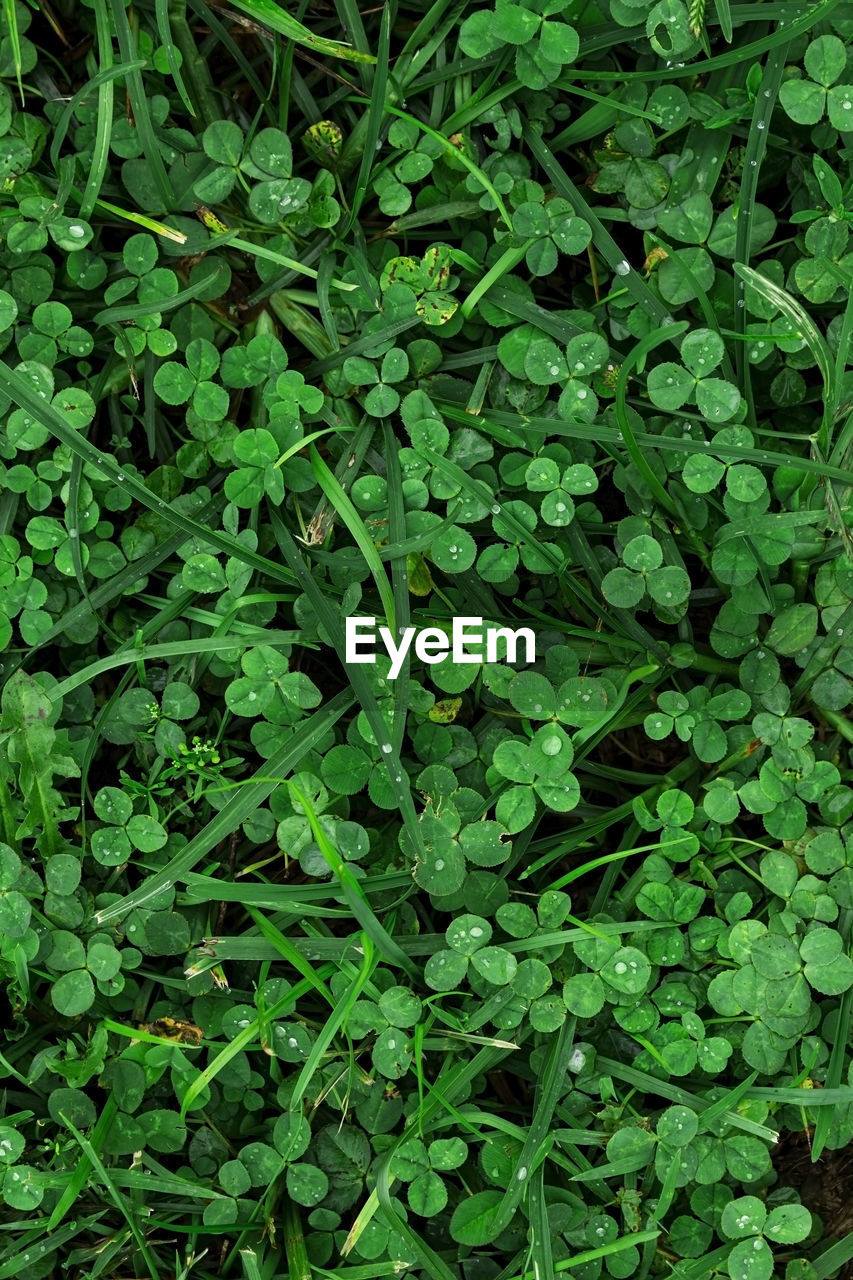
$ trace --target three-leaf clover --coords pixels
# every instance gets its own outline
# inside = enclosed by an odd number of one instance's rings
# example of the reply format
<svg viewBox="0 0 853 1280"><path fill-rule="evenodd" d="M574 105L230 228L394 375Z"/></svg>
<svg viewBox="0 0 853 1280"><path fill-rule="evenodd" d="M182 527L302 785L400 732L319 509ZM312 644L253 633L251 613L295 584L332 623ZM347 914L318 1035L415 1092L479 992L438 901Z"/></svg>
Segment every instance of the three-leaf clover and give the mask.
<svg viewBox="0 0 853 1280"><path fill-rule="evenodd" d="M750 696L741 689L731 688L713 695L705 685L697 685L687 695L671 690L664 691L657 697L657 709L645 717L644 725L645 732L652 740L661 741L674 730L681 741L690 741L699 759L708 764L724 759L727 751L726 733L719 722L742 720L749 712L751 704Z"/></svg>
<svg viewBox="0 0 853 1280"><path fill-rule="evenodd" d="M99 790L94 799L94 811L104 824L92 833L90 843L93 856L103 866L120 866L128 861L134 849L141 852L154 852L166 843L167 833L161 823L147 814L133 814L133 800L123 791L111 785Z"/></svg>
<svg viewBox="0 0 853 1280"><path fill-rule="evenodd" d="M565 10L564 0L534 0L527 6L507 0L498 0L494 10L480 10L467 17L460 28L459 43L463 53L472 58L483 58L507 45L516 49L515 66L517 76L528 88L542 90L556 79L564 66L574 62L579 50L579 39L574 27L554 18Z"/></svg>
<svg viewBox="0 0 853 1280"><path fill-rule="evenodd" d="M391 1160L390 1171L394 1177L408 1184L407 1197L409 1206L418 1216L431 1217L441 1212L448 1202L448 1194L444 1180L438 1175L454 1170L464 1163L468 1155L467 1145L461 1137L437 1138L427 1145L419 1138L412 1138L403 1143L394 1153Z"/></svg>
<svg viewBox="0 0 853 1280"><path fill-rule="evenodd" d="M817 124L827 111L832 127L849 132L853 127L853 84L836 83L845 71L847 63L847 49L839 37L831 34L821 36L811 42L804 55L804 66L809 78L787 80L780 86L779 101L789 116L796 124L811 125Z"/></svg>
<svg viewBox="0 0 853 1280"><path fill-rule="evenodd" d="M450 291L454 283L451 278L451 247L445 244L437 243L430 246L419 260L406 256L393 257L386 262L380 278L380 286L384 294L393 285L405 284L416 298L415 311L422 316L425 324L433 327L442 325L454 316L459 304Z"/></svg>
<svg viewBox="0 0 853 1280"><path fill-rule="evenodd" d="M556 269L558 262L558 251L573 256L583 253L592 240L592 229L586 221L575 213L570 203L559 196L545 202L527 199L517 206L512 215L513 232L521 241L534 240L525 250L525 261L530 271L536 276L547 276Z"/></svg>
<svg viewBox="0 0 853 1280"><path fill-rule="evenodd" d="M686 570L678 566L665 566L663 549L656 539L646 534L640 534L629 541L622 551L623 565L609 571L602 580L602 593L608 602L618 608L635 608L647 595L657 604L669 609L685 605L690 592L690 580Z"/></svg>
<svg viewBox="0 0 853 1280"><path fill-rule="evenodd" d="M723 340L715 330L700 328L685 336L680 350L681 364L666 362L651 369L647 381L647 391L653 404L664 411L674 412L690 401L695 401L701 414L712 423L726 422L738 414L741 402L740 393L735 385L722 378L710 376L722 361L725 353Z"/></svg>
<svg viewBox="0 0 853 1280"><path fill-rule="evenodd" d="M556 461L548 456L533 460L528 466L525 478L528 491L545 493L540 509L541 518L550 525L560 527L568 525L574 517L575 509L572 495L587 496L598 488L596 473L587 464L572 464L561 471Z"/></svg>
<svg viewBox="0 0 853 1280"><path fill-rule="evenodd" d="M537 798L556 812L566 813L575 808L580 799L580 787L571 769L574 753L571 739L557 723L549 722L536 731L529 741L516 736L505 739L494 749L493 766L498 775L514 784L499 796L495 809L495 817L514 835L534 820Z"/></svg>
<svg viewBox="0 0 853 1280"><path fill-rule="evenodd" d="M756 1196L748 1195L731 1199L723 1210L720 1225L722 1235L735 1242L725 1263L731 1280L770 1280L774 1270L774 1258L769 1244L791 1245L803 1241L811 1231L812 1219L809 1210L800 1204L779 1204L768 1212L765 1203Z"/></svg>
<svg viewBox="0 0 853 1280"><path fill-rule="evenodd" d="M465 979L470 966L491 984L498 987L510 984L515 976L518 966L514 955L503 947L489 945L492 935L492 927L485 918L472 914L456 916L445 932L447 948L435 952L427 962L424 973L426 984L436 991L448 991L460 986Z"/></svg>

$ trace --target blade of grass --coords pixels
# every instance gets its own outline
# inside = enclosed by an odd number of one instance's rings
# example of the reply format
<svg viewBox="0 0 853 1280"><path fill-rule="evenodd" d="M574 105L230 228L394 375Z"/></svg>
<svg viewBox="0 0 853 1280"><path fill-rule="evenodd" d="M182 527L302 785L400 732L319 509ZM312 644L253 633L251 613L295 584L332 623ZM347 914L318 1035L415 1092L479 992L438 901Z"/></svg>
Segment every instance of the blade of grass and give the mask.
<svg viewBox="0 0 853 1280"><path fill-rule="evenodd" d="M391 747L382 753L392 790L400 810L408 836L419 858L426 860L426 852L421 828L416 815L410 782L392 742L386 743L389 730L380 709L372 686L360 665L352 664L346 667L346 674L355 696L361 705L377 743ZM344 632L340 617L332 608L307 567L282 519L274 507L268 506L268 512L271 526L284 559L297 578L338 654L345 653Z"/></svg>
<svg viewBox="0 0 853 1280"><path fill-rule="evenodd" d="M219 41L228 57L239 69L260 103L265 103L267 99L267 90L258 75L252 60L246 57L240 40L232 38L228 28L211 8L201 0L189 0L190 7L201 22ZM185 52L193 52L187 63L188 71L193 77L196 84L206 99L210 101L211 122L222 118L227 104L227 94L212 84L200 40L196 41L188 27L189 47ZM255 32L268 46L271 42L264 32L256 28ZM240 19L231 10L230 17ZM217 107L217 99L222 103Z"/></svg>
<svg viewBox="0 0 853 1280"><path fill-rule="evenodd" d="M130 106L144 155L151 173L155 187L166 209L171 209L174 194L165 168L149 111L148 99L136 59L137 41L131 29L127 13L121 0L110 0L113 22L121 56Z"/></svg>
<svg viewBox="0 0 853 1280"><path fill-rule="evenodd" d="M217 110L213 83L209 68L189 27L186 9L186 0L167 0L167 30L169 39L161 32L163 43L174 47L181 54L182 62L181 71L185 73L195 100L193 114L197 116L205 127L218 119L220 114ZM169 58L171 67L172 54ZM158 5L163 1L157 0Z"/></svg>
<svg viewBox="0 0 853 1280"><path fill-rule="evenodd" d="M360 549L376 585L383 607L388 628L394 636L398 635L394 594L383 563L358 511L333 474L318 453L315 446L311 445L309 451L313 471L318 483L329 501L340 516Z"/></svg>
<svg viewBox="0 0 853 1280"><path fill-rule="evenodd" d="M180 1113L182 1120L193 1103L209 1086L222 1069L258 1037L262 1030L276 1018L285 1016L295 1008L302 996L315 987L317 975L312 974L311 980L305 979L297 984L266 1009L262 1017L260 1013L229 1042L206 1067L195 1076L188 1086L181 1101ZM322 982L333 970L331 966L318 976Z"/></svg>
<svg viewBox="0 0 853 1280"><path fill-rule="evenodd" d="M743 159L736 227L735 267L749 267L751 235L761 165L766 153L769 127L785 68L788 47L785 43L771 50L762 74L761 91L756 93ZM754 427L756 419L751 377L751 366L746 356L745 345L741 342L736 345L735 356L737 383L747 401L749 422ZM742 278L736 281L734 317L735 329L743 338L746 334L746 309L743 304L745 286Z"/></svg>
<svg viewBox="0 0 853 1280"><path fill-rule="evenodd" d="M405 528L405 515L402 486L403 482L397 443L389 422L383 418L382 425L385 461L387 466L390 544L398 549L404 540ZM399 635L409 626L411 620L407 560L398 553L391 562L391 574L395 613ZM394 713L391 738L396 751L401 753L409 700L409 683L411 658L409 650L394 686Z"/></svg>
<svg viewBox="0 0 853 1280"><path fill-rule="evenodd" d="M226 271L225 262L219 262L216 267L215 271L172 295L129 304L110 306L96 313L92 319L94 324L102 326L114 326L146 316L165 313L178 308L200 295Z"/></svg>
<svg viewBox="0 0 853 1280"><path fill-rule="evenodd" d="M477 164L467 156L462 148L458 147L445 135L411 114L386 103L383 110L412 124L420 131L431 137L446 150L450 151L477 180L491 197L497 210L509 231L513 230L512 221L501 196L489 178ZM369 100L353 99L362 105L369 105Z"/></svg>
<svg viewBox="0 0 853 1280"><path fill-rule="evenodd" d="M529 126L524 129L524 139L530 150L550 178L558 194L567 200L576 214L589 224L593 232L593 242L596 250L618 276L636 302L657 326L672 323L672 316L664 302L651 292L638 272L631 267L622 251L597 217L538 132Z"/></svg>
<svg viewBox="0 0 853 1280"><path fill-rule="evenodd" d="M232 833L272 792L286 774L294 769L352 705L353 699L349 691L342 691L297 726L257 772L255 779L239 789L207 825L188 842L161 870L147 877L140 887L96 913L97 924L121 918L129 911L163 890L181 882L183 874L195 868L199 861L221 841Z"/></svg>
<svg viewBox="0 0 853 1280"><path fill-rule="evenodd" d="M279 646L302 643L300 632L258 630L254 635L249 634L200 637L185 641L175 641L141 646L132 650L114 653L75 672L50 690L48 695L54 701L59 701L74 689L89 684L105 671L142 660L179 656L185 654L194 656L203 652L231 652L257 645ZM317 648L315 643L308 641L306 647Z"/></svg>
<svg viewBox="0 0 853 1280"><path fill-rule="evenodd" d="M853 472L788 452L730 445L720 443L654 435L647 432L633 432L637 443L656 449L689 454L704 453L713 449L713 455L725 460L749 462L757 466L767 465L774 468L793 465L811 474L831 478L848 485L853 481ZM487 426L489 420L529 434L530 429L543 430L552 435L619 445L619 430L601 423L590 425L562 419L550 419L491 408L477 418L478 429ZM471 425L471 416L458 404L435 396L434 403L444 416L454 421ZM690 415L672 415L686 417Z"/></svg>
<svg viewBox="0 0 853 1280"><path fill-rule="evenodd" d="M284 1219L284 1245L288 1268L289 1280L310 1280L314 1269L309 1259L302 1229L300 1212L297 1204L288 1197L285 1202L283 1215Z"/></svg>
<svg viewBox="0 0 853 1280"><path fill-rule="evenodd" d="M54 1207L44 1228L46 1234L55 1231L74 1205L86 1186L92 1165L88 1155L84 1150L83 1158L79 1160L73 1170L67 1186ZM104 1102L99 1116L90 1134L90 1149L95 1150L105 1139L116 1119L118 1109L114 1094L110 1093Z"/></svg>
<svg viewBox="0 0 853 1280"><path fill-rule="evenodd" d="M341 171L345 174L352 163L353 152L360 149L360 164L349 212L337 234L342 240L349 234L359 213L367 193L371 172L376 161L377 147L384 121L385 104L388 82L390 55L391 5L385 4L382 12L377 53L368 109L346 142L341 155ZM353 0L338 0L347 7ZM354 13L358 14L357 8L353 5Z"/></svg>
<svg viewBox="0 0 853 1280"><path fill-rule="evenodd" d="M299 1109L311 1081L319 1068L322 1059L339 1029L344 1028L356 1002L370 979L379 961L368 934L362 933L360 948L363 952L363 964L351 981L343 999L338 1001L318 1034L295 1083L288 1103L291 1110Z"/></svg>
<svg viewBox="0 0 853 1280"><path fill-rule="evenodd" d="M50 159L55 170L59 165L61 147L66 137L75 113L82 102L96 89L110 87L116 79L128 76L146 66L145 60L137 59L123 64L106 66L79 89L66 104L53 131L50 147ZM110 45L110 59L113 52Z"/></svg>
<svg viewBox="0 0 853 1280"><path fill-rule="evenodd" d="M0 360L0 385L15 403L49 428L58 439L86 461L97 467L147 508L157 513L164 521L203 543L208 543L279 581L293 583L293 576L274 561L249 550L240 541L217 529L208 528L175 510L130 474L126 474L114 458L98 449L67 423L57 410L43 400L21 375Z"/></svg>
<svg viewBox="0 0 853 1280"><path fill-rule="evenodd" d="M267 27L297 44L305 46L322 55L355 62L373 64L376 60L373 55L353 49L347 44L315 35L272 0L227 0L237 9L244 13L254 22Z"/></svg>
<svg viewBox="0 0 853 1280"><path fill-rule="evenodd" d="M96 130L89 170L80 206L81 218L88 220L91 216L105 176L109 157L113 121L114 99L114 81L106 79L99 85ZM105 74L113 68L114 59L111 23L105 0L93 0L100 74Z"/></svg>
<svg viewBox="0 0 853 1280"><path fill-rule="evenodd" d="M378 920L350 867L342 858L325 831L307 797L295 783L288 780L287 785L292 794L296 796L309 823L316 843L324 859L339 883L355 918L359 923L370 942L384 958L386 962L401 968L412 977L418 972L409 958Z"/></svg>
<svg viewBox="0 0 853 1280"><path fill-rule="evenodd" d="M835 1033L832 1039L832 1045L824 1083L825 1088L837 1090L846 1073L848 1040L853 1010L853 988L850 988L841 995L836 1015ZM814 1163L819 1160L823 1152L833 1127L834 1117L828 1109L821 1107L816 1118L811 1147L811 1158ZM848 952L850 940L850 910L842 913L846 927L844 931Z"/></svg>
<svg viewBox="0 0 853 1280"><path fill-rule="evenodd" d="M13 1247L14 1251L0 1265L0 1280L11 1280L28 1266L33 1267L38 1266L39 1261L55 1252L78 1236L84 1235L98 1224L105 1214L102 1210L78 1221L73 1220L57 1231L30 1239L20 1236ZM43 1227L39 1224L32 1229L41 1233Z"/></svg>
<svg viewBox="0 0 853 1280"><path fill-rule="evenodd" d="M155 0L155 19L162 48L165 52L170 74L175 85L176 90L189 115L195 119L196 115L195 108L184 84L177 55L177 50L170 25L169 18L169 0Z"/></svg>

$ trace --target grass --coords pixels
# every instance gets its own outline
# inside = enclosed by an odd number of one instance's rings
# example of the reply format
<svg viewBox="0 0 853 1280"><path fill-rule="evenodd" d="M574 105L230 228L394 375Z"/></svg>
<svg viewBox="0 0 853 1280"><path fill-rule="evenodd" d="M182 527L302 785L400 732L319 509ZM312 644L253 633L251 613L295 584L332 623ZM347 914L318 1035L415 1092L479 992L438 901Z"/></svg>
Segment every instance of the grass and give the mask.
<svg viewBox="0 0 853 1280"><path fill-rule="evenodd" d="M816 1177L853 1141L850 1058L851 627L849 146L831 122L848 92L851 22L841 3L577 6L333 5L93 0L92 6L2 6L0 200L0 595L0 917L6 1113L0 1124L0 1275L39 1280L58 1267L97 1277L371 1280L392 1275L511 1280L739 1277L742 1238L729 1230L731 1202L755 1256L750 1280L829 1277L853 1258L852 1238L781 1152L783 1135L805 1131ZM474 615L537 633L536 665L427 663L410 650L400 673L345 661L345 617L375 616L395 634ZM828 85L829 119L797 120L783 85ZM573 362L566 349L592 334L606 355Z"/></svg>

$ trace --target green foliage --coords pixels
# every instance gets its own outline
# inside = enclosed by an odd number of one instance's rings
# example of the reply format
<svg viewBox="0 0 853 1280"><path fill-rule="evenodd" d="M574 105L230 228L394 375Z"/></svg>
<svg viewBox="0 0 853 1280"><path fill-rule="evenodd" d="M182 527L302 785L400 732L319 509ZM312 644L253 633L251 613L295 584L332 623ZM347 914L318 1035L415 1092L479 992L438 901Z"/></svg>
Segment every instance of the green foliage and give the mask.
<svg viewBox="0 0 853 1280"><path fill-rule="evenodd" d="M0 1197L2 1275L39 1280L53 1271L206 1280L538 1277L813 1280L843 1266L829 1204L815 1206L777 1136L806 1130L816 1156L853 1142L853 958L853 543L851 539L853 192L850 5L774 6L604 0L592 8L551 0L360 9L346 0L291 15L269 0L235 0L236 12L160 0L40 7L9 0L0 13L0 968L4 996ZM345 623L368 618L406 652L346 663ZM445 656L456 618L498 629L496 649Z"/></svg>

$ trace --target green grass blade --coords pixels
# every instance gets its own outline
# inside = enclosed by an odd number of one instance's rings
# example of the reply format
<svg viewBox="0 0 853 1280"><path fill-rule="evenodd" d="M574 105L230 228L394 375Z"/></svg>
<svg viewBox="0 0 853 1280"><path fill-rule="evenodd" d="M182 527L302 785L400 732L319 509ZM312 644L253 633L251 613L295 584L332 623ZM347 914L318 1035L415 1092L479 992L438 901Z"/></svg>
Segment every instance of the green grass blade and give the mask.
<svg viewBox="0 0 853 1280"><path fill-rule="evenodd" d="M372 944L387 962L401 968L412 977L417 971L409 958L387 932L376 916L351 869L333 845L306 796L294 782L288 781L288 789L296 796L309 823L317 845L326 863L339 882L353 914Z"/></svg>
<svg viewBox="0 0 853 1280"><path fill-rule="evenodd" d="M345 173L351 163L353 150L357 148L360 152L359 170L349 212L337 234L344 239L352 229L367 194L371 173L376 161L377 147L384 121L390 54L391 8L386 3L383 7L379 38L379 44L367 111L345 144L341 158L341 170ZM352 0L343 0L348 5Z"/></svg>
<svg viewBox="0 0 853 1280"><path fill-rule="evenodd" d="M206 826L183 847L163 869L147 877L141 887L95 914L98 924L121 918L129 911L163 890L181 882L184 873L193 870L204 856L239 827L242 823L272 792L326 734L352 705L353 700L348 691L341 691L321 708L299 724L257 772L257 779L240 788Z"/></svg>
<svg viewBox="0 0 853 1280"><path fill-rule="evenodd" d="M315 35L272 0L227 0L237 9L248 16L251 20L281 35L322 55L355 62L373 64L376 60L372 54L358 51L343 43Z"/></svg>
<svg viewBox="0 0 853 1280"><path fill-rule="evenodd" d="M358 511L331 471L321 458L315 447L310 445L310 456L314 475L328 500L341 517L360 550L375 582L384 609L387 626L394 636L398 635L394 593L382 561Z"/></svg>
<svg viewBox="0 0 853 1280"><path fill-rule="evenodd" d="M148 107L148 99L136 59L136 39L131 29L122 0L110 0L110 6L120 51L130 105L136 127L138 131L144 155L150 169L154 184L166 210L171 208L174 195L163 161Z"/></svg>
<svg viewBox="0 0 853 1280"><path fill-rule="evenodd" d="M411 624L407 561L400 552L405 532L405 513L402 486L403 482L396 440L387 419L382 420L384 452L388 474L389 527L390 545L397 550L391 565L392 586L398 634ZM392 742L397 752L401 752L409 698L409 683L411 656L408 651L402 668L395 683L394 695L395 699L392 733Z"/></svg>
<svg viewBox="0 0 853 1280"><path fill-rule="evenodd" d="M96 132L92 153L92 159L80 205L80 216L87 221L91 216L106 174L109 157L113 120L114 98L114 82L106 78L98 87L98 108ZM105 0L93 0L100 74L105 74L113 68L114 59L111 23Z"/></svg>
<svg viewBox="0 0 853 1280"><path fill-rule="evenodd" d="M421 828L416 815L410 782L392 742L385 744L389 731L378 705L373 689L361 666L352 664L345 670L354 693L362 707L377 742L391 747L391 751L383 751L383 757L393 792L403 818L407 833L419 857L425 860L426 854ZM333 609L308 569L289 532L275 509L269 507L270 522L283 557L297 578L339 655L345 652L344 630L339 616Z"/></svg>

